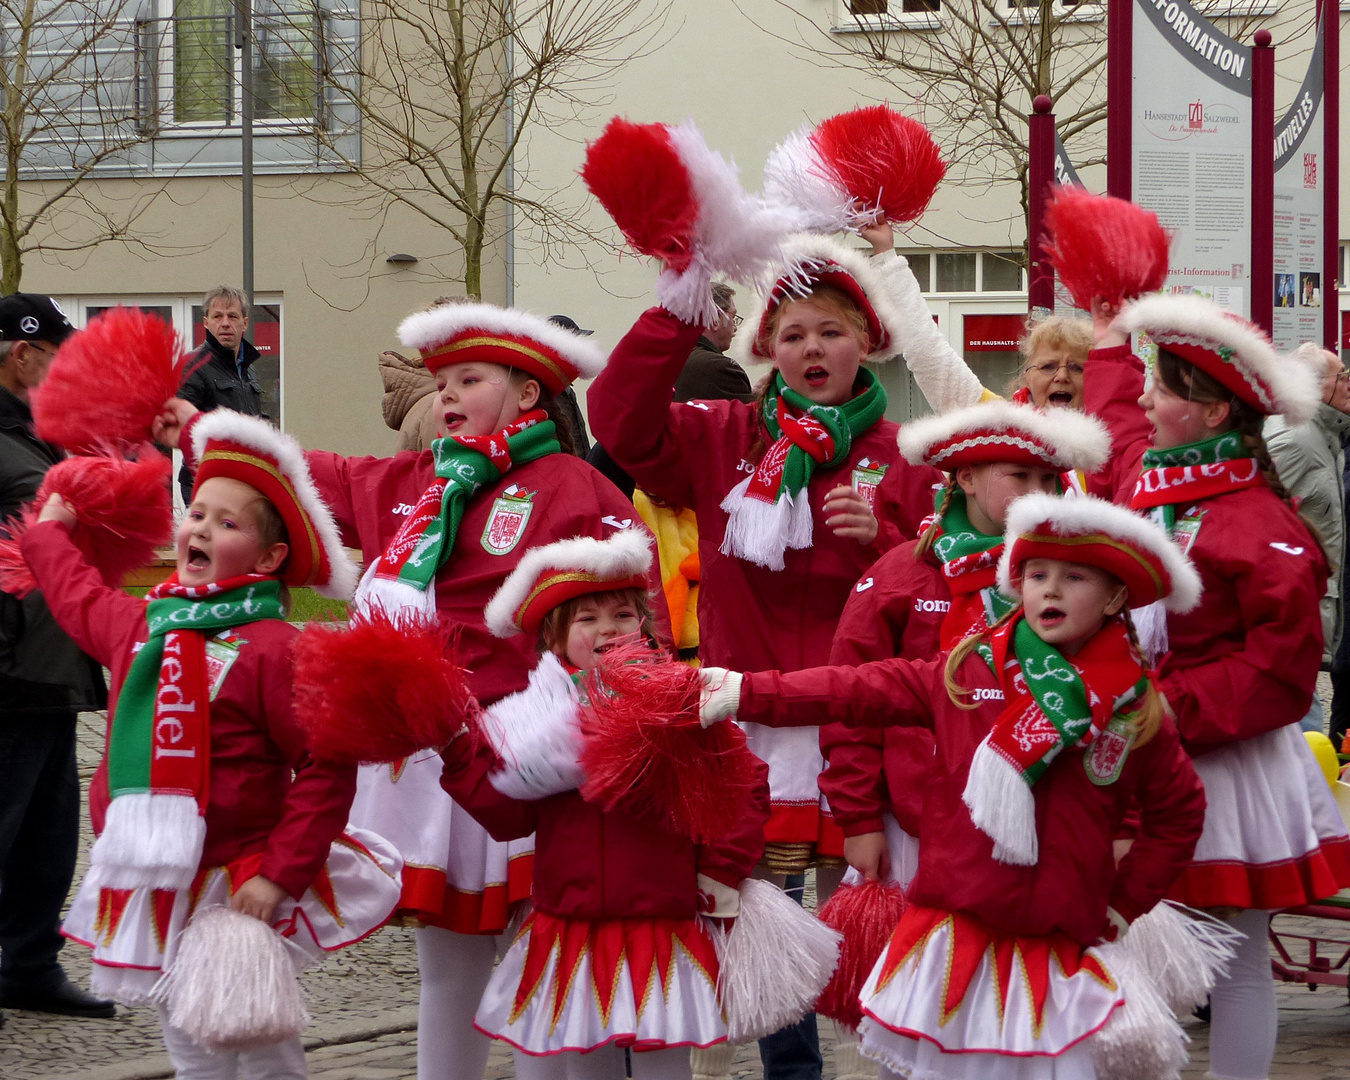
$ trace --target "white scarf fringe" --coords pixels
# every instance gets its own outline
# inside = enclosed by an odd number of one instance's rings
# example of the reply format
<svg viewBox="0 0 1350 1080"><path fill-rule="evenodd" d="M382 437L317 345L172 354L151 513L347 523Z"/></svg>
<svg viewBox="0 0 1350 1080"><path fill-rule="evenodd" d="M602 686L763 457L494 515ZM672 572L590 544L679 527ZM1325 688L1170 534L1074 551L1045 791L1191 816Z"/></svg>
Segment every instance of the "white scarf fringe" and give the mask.
<svg viewBox="0 0 1350 1080"><path fill-rule="evenodd" d="M724 554L749 561L774 571L781 571L785 568L784 555L787 549L804 549L812 546L814 528L809 499L809 489L804 489L795 497L784 491L774 503L746 496L753 474L736 485L723 500L721 507L729 516L720 551Z"/></svg>
<svg viewBox="0 0 1350 1080"><path fill-rule="evenodd" d="M104 829L90 851L90 872L100 887L129 888L185 889L189 887L198 869L204 845L206 826L194 796L139 792L116 796L109 804Z"/></svg>
<svg viewBox="0 0 1350 1080"><path fill-rule="evenodd" d="M497 702L483 713L480 726L504 766L488 778L494 788L503 795L520 800L535 800L578 788L585 778L578 760L582 741L579 723L579 700L573 681L554 653L546 652L529 678L528 687Z"/></svg>
<svg viewBox="0 0 1350 1080"><path fill-rule="evenodd" d="M435 622L437 618L436 599L434 581L425 589L420 589L403 581L375 576L379 559L372 561L363 574L353 599L353 607L358 614L367 615L374 609L380 609L398 624L404 616L412 615L420 622Z"/></svg>
<svg viewBox="0 0 1350 1080"><path fill-rule="evenodd" d="M977 747L969 770L967 783L962 796L976 827L994 840L993 858L1004 864L1026 866L1036 865L1038 858L1035 802L1031 789L1016 767L992 749L987 735Z"/></svg>
<svg viewBox="0 0 1350 1080"><path fill-rule="evenodd" d="M1139 643L1145 659L1150 666L1156 665L1169 648L1169 640L1167 619L1168 615L1164 602L1158 601L1131 612L1131 616Z"/></svg>

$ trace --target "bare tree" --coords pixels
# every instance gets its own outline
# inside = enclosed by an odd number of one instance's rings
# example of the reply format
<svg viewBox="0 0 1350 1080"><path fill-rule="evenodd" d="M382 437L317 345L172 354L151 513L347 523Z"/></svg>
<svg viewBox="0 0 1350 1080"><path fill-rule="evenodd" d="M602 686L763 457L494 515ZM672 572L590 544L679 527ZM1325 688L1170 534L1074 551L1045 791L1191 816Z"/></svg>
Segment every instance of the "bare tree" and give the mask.
<svg viewBox="0 0 1350 1080"><path fill-rule="evenodd" d="M3 142L4 174L0 181L0 294L19 289L25 256L40 250L63 260L109 240L140 242L132 228L162 189L162 182L114 192L100 177L134 170L134 150L153 136L153 121L142 115L137 26L132 0L0 0L0 138Z"/></svg>
<svg viewBox="0 0 1350 1080"><path fill-rule="evenodd" d="M528 196L527 163L515 152L530 125L559 125L579 115L590 115L603 103L610 74L652 47L665 24L666 0L369 0L363 7L360 88L334 87L355 104L362 130L360 159L345 162L363 179L372 213L382 216L392 205L406 208L447 234L463 257L464 288L469 297L481 298L484 247L495 238L508 205L539 229L544 241L593 238L580 223L577 208L564 205L555 194Z"/></svg>

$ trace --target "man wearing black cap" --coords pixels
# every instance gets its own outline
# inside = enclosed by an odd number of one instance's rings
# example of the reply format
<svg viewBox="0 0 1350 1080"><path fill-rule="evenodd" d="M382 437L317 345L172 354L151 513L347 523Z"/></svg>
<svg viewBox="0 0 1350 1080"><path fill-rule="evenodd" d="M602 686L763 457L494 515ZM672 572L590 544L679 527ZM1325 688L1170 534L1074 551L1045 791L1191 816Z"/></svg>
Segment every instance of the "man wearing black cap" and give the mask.
<svg viewBox="0 0 1350 1080"><path fill-rule="evenodd" d="M100 668L56 626L39 592L21 600L0 592L0 1006L84 1017L112 1017L114 1003L95 998L70 982L58 962L60 913L72 880L78 846L80 794L75 751L76 712L106 707L106 688ZM0 299L0 524L33 498L47 470L63 456L59 449L36 438L28 395L44 378L57 347L74 330L57 304L45 295L16 293Z"/></svg>

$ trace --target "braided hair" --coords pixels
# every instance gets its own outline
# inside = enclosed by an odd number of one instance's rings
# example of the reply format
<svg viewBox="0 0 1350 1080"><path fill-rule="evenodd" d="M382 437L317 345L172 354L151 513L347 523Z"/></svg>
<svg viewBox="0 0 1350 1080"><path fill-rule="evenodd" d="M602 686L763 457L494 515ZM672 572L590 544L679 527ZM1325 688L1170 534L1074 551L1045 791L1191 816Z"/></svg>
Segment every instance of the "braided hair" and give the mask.
<svg viewBox="0 0 1350 1080"><path fill-rule="evenodd" d="M931 549L937 538L937 533L941 526L941 520L948 510L958 485L955 472L948 474L948 480L941 493L933 519L928 527L919 539L914 552L915 561L919 561Z"/></svg>

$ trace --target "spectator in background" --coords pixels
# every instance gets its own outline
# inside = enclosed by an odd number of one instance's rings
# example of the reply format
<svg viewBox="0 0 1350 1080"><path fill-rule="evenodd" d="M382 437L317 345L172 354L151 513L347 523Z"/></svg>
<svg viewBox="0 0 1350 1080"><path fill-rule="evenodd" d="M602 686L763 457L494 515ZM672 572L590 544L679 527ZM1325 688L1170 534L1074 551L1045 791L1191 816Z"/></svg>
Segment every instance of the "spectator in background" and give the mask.
<svg viewBox="0 0 1350 1080"><path fill-rule="evenodd" d="M714 283L712 287L713 297L721 316L717 322L705 328L674 384L673 400L680 401L726 399L748 402L752 401L752 389L748 375L742 367L726 354L741 319L736 310L733 288L723 283Z"/></svg>
<svg viewBox="0 0 1350 1080"><path fill-rule="evenodd" d="M1328 666L1336 655L1342 634L1342 603L1345 555L1345 492L1342 481L1345 464L1344 442L1350 432L1350 375L1335 354L1309 342L1300 346L1295 355L1319 371L1323 402L1314 418L1305 424L1289 427L1282 416L1273 416L1265 421L1264 435L1280 478L1292 496L1300 500L1300 510L1319 529L1332 569L1321 605L1324 640L1323 665ZM1303 721L1305 730L1324 730L1324 717L1319 697L1315 693L1309 714Z"/></svg>
<svg viewBox="0 0 1350 1080"><path fill-rule="evenodd" d="M387 426L398 433L396 451L428 449L438 434L439 418L434 406L437 390L435 379L427 370L419 358L409 358L390 350L380 354L377 362L383 386L382 415Z"/></svg>
<svg viewBox="0 0 1350 1080"><path fill-rule="evenodd" d="M1014 402L1033 404L1037 407L1070 407L1081 411L1083 407L1084 364L1093 345L1093 328L1090 320L1063 316L1051 316L1040 321L1031 327L1019 346L1022 359L1022 368L1012 387Z"/></svg>
<svg viewBox="0 0 1350 1080"><path fill-rule="evenodd" d="M79 831L80 789L76 759L76 712L105 708L107 699L102 670L57 627L40 591L21 599L0 592L0 1007L86 1017L112 1017L114 1003L95 998L69 981L57 958L62 945L60 918L75 868ZM0 524L19 512L22 505L33 499L48 469L64 456L60 449L36 438L29 402L29 392L43 381L56 348L74 330L59 307L45 295L17 293L0 300Z"/></svg>
<svg viewBox="0 0 1350 1080"><path fill-rule="evenodd" d="M243 337L249 326L249 304L242 291L230 285L220 285L205 293L202 305L205 340L196 353L179 395L203 412L222 407L253 416L262 416L262 388L251 368L260 355L257 349ZM184 465L178 474L185 505L190 501L194 477Z"/></svg>
<svg viewBox="0 0 1350 1080"><path fill-rule="evenodd" d="M580 409L574 388L569 385L556 399L561 413L567 420L571 428L573 451L579 458L588 459L591 443L584 418ZM580 336L586 337L592 335L593 331L580 328L573 319L565 315L551 315L549 321Z"/></svg>

